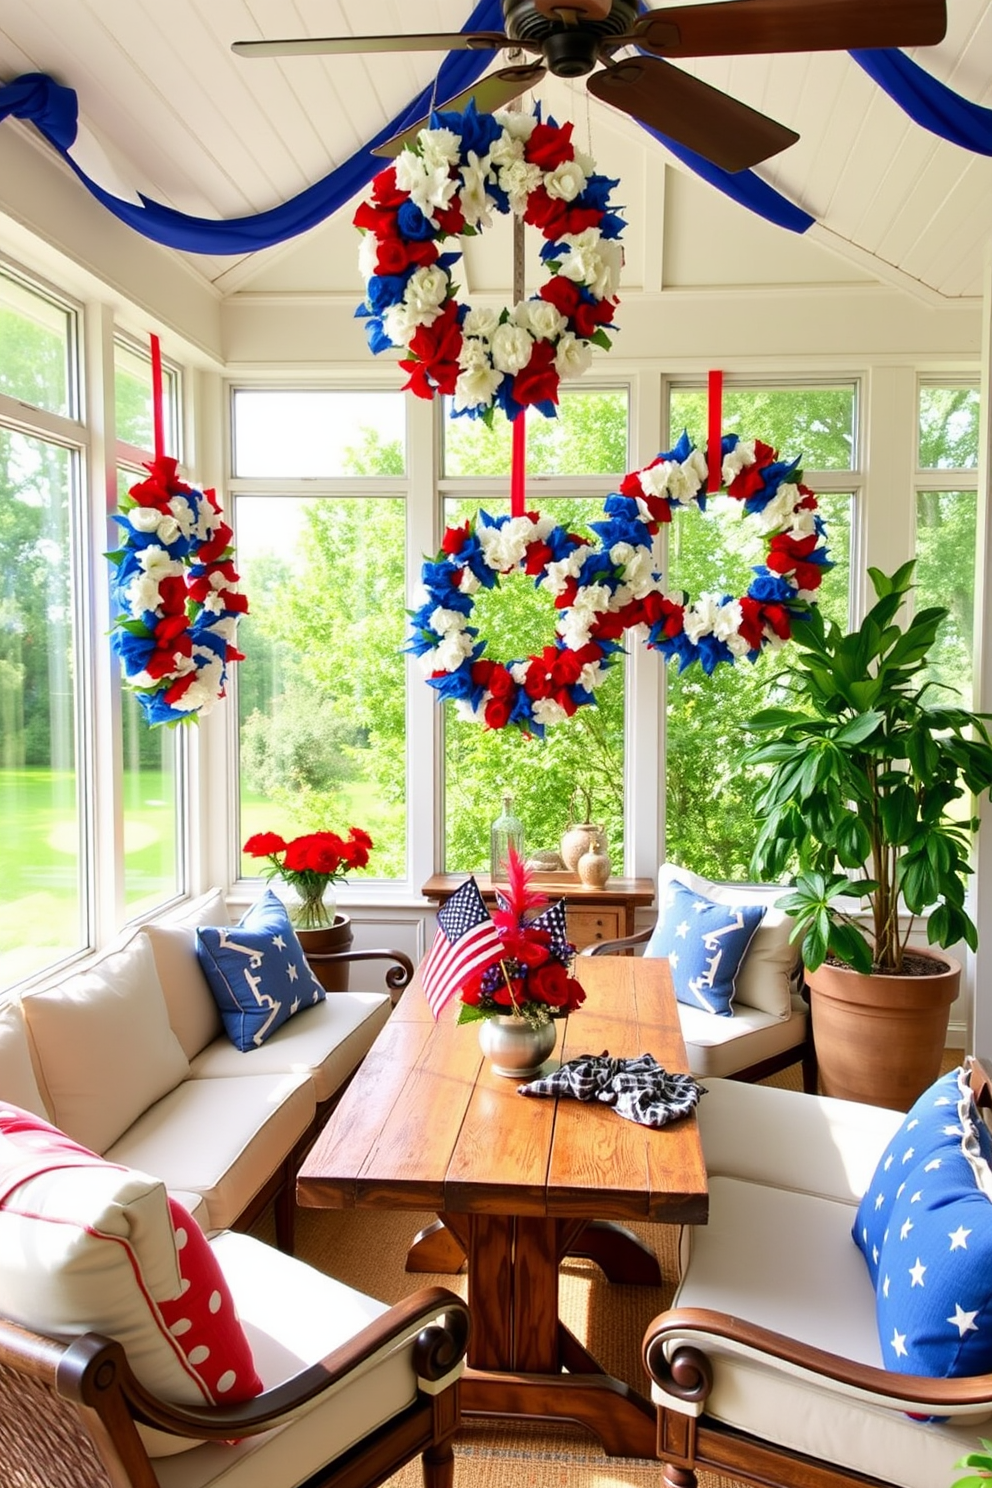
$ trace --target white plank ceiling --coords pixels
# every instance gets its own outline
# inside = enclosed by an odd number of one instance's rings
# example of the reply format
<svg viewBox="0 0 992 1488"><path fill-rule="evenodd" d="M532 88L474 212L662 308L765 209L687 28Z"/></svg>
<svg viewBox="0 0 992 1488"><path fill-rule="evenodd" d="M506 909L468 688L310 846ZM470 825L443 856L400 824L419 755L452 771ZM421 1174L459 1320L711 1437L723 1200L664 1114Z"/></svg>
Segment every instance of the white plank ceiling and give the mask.
<svg viewBox="0 0 992 1488"><path fill-rule="evenodd" d="M253 214L293 196L345 161L433 77L442 58L436 53L242 60L229 51L232 40L263 37L459 30L472 11L466 0L232 0L0 0L0 82L30 71L45 71L77 91L82 116L124 181L164 204L194 215L222 218ZM539 94L548 112L576 120L577 137L605 170L623 177L616 197L626 204L628 280L649 291L695 283L767 282L796 275L837 282L866 277L899 284L936 303L980 296L984 255L992 242L992 160L941 141L909 120L846 53L688 61L684 67L800 132L800 142L758 168L760 175L817 219L799 266L793 237L733 208L744 252L690 251L715 189L702 185L631 121L592 99L582 82L546 81ZM358 286L350 206L338 218L293 243L243 259L197 257L190 262L226 294L281 287L353 293ZM992 0L948 0L949 31L942 45L910 52L929 72L980 105L992 106ZM509 256L496 236L466 263L479 288L499 288ZM658 203L669 179L663 218ZM656 236L664 219L663 252ZM0 128L31 129L10 121Z"/></svg>

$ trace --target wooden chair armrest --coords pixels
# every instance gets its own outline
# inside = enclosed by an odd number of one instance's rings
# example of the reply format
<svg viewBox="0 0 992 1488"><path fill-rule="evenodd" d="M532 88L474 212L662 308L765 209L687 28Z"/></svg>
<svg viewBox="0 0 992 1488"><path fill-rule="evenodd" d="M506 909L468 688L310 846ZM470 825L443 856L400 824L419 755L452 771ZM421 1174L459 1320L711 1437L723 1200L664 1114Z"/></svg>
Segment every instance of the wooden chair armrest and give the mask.
<svg viewBox="0 0 992 1488"><path fill-rule="evenodd" d="M599 955L615 955L648 941L653 933L653 929L649 928L640 931L628 937L593 943L583 948L579 954L588 956Z"/></svg>
<svg viewBox="0 0 992 1488"><path fill-rule="evenodd" d="M389 960L395 963L385 974L386 985L393 991L400 992L408 986L413 977L414 967L412 960L404 953L389 949L370 949L366 950L351 950L336 952L306 952L307 962L312 966L344 962L380 960Z"/></svg>
<svg viewBox="0 0 992 1488"><path fill-rule="evenodd" d="M699 1308L676 1308L657 1316L649 1326L643 1339L642 1357L649 1376L666 1392L688 1402L704 1400L712 1385L712 1368L705 1352L706 1341L718 1341L748 1358L782 1363L791 1375L799 1374L823 1386L826 1381L838 1387L838 1392L906 1413L944 1415L988 1405L992 1400L992 1374L947 1379L898 1374L874 1366L864 1365L719 1311ZM698 1346L684 1340L698 1338Z"/></svg>
<svg viewBox="0 0 992 1488"><path fill-rule="evenodd" d="M444 1287L422 1288L394 1306L327 1357L252 1400L228 1406L187 1406L162 1401L135 1379L120 1343L89 1333L64 1345L56 1367L56 1383L61 1394L89 1406L97 1403L95 1393L105 1392L113 1379L134 1420L175 1435L225 1441L262 1432L412 1334L416 1334L413 1363L419 1377L436 1382L457 1367L467 1348L470 1320L466 1303ZM37 1358L33 1336L0 1322L0 1359L3 1355L4 1335L16 1330L26 1342L13 1361L19 1369Z"/></svg>

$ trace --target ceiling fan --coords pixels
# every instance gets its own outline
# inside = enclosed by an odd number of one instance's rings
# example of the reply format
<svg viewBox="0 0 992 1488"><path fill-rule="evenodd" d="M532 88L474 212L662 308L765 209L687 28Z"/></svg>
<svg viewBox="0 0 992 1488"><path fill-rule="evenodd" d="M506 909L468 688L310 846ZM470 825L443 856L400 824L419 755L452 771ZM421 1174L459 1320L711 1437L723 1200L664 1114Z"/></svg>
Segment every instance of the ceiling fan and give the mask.
<svg viewBox="0 0 992 1488"><path fill-rule="evenodd" d="M732 173L747 168L795 143L799 134L664 60L672 58L841 50L937 44L946 29L946 0L720 0L716 3L677 4L638 15L637 0L502 0L506 32L490 31L234 42L231 50L244 57L466 50L505 51L535 55L541 61L507 67L484 76L470 89L438 106L460 108L472 97L480 111L493 112L538 83L547 71L564 79L589 75L589 92ZM422 127L422 122L382 146L376 153L394 154ZM614 55L630 47L640 51L614 61Z"/></svg>

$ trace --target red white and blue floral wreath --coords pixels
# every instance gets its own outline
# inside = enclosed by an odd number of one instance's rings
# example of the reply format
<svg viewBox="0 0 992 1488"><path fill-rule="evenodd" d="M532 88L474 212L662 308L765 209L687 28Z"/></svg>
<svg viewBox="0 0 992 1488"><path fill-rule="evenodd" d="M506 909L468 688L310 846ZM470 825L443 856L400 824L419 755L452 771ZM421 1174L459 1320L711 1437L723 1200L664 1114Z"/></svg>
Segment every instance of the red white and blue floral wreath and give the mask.
<svg viewBox="0 0 992 1488"><path fill-rule="evenodd" d="M197 489L178 479L176 459L161 456L146 466L150 477L132 486L114 518L124 533L121 547L107 556L115 566L111 595L122 612L116 618L110 644L120 659L125 686L136 694L149 725L174 725L207 713L224 693L228 666L244 658L234 645L239 617L249 609L233 564L232 530L224 521L214 491Z"/></svg>
<svg viewBox="0 0 992 1488"><path fill-rule="evenodd" d="M590 524L598 541L592 542L533 512L517 518L479 513L477 519L446 529L438 556L423 565L420 607L411 613L411 635L406 649L420 658L428 682L442 699L453 699L461 716L492 729L514 726L534 737L595 701L595 693L622 650L621 639L630 631L667 658L677 657L680 672L696 661L708 675L721 663L756 659L765 648L781 646L790 638L793 621L808 614L829 564L823 522L814 493L802 483L797 463L780 462L770 445L727 435L721 445L723 488L766 535L766 556L744 596L665 594L655 538L675 512L705 510L708 467L706 456L683 435L676 448L625 477L620 492L606 498L603 520ZM484 656L487 642L471 622L475 594L516 570L526 573L552 596L558 614L554 643L526 657L503 662Z"/></svg>
<svg viewBox="0 0 992 1488"><path fill-rule="evenodd" d="M744 440L732 433L722 438L721 492L741 503L742 515L754 521L766 540L765 561L753 569L755 576L743 596L716 593L656 597L650 601L645 644L668 658L677 657L680 672L696 661L710 675L718 665L744 658L753 662L766 647L780 647L791 637L793 622L806 616L817 598L823 575L830 568L824 524L815 494L803 484L799 461L780 462L774 449L758 439ZM708 453L693 446L685 431L676 447L624 479L619 494L607 498L606 512L643 525L653 535L679 511L706 510Z"/></svg>
<svg viewBox="0 0 992 1488"><path fill-rule="evenodd" d="M572 124L542 123L539 112L478 113L471 102L464 112L441 112L373 183L371 201L362 202L353 221L364 233L359 259L367 296L356 315L365 318L369 348L376 354L396 346L404 351L400 365L410 376L404 388L425 399L450 394L453 413L491 422L498 406L512 422L529 404L554 417L560 379L579 377L591 364L593 344L608 350L623 252L618 241L625 224L610 205L610 190L618 183L596 173L595 162L572 145ZM445 238L475 235L491 223L491 212L512 213L538 228L546 240L541 255L549 275L537 294L508 309L472 308L459 301L451 270L462 254L440 251Z"/></svg>

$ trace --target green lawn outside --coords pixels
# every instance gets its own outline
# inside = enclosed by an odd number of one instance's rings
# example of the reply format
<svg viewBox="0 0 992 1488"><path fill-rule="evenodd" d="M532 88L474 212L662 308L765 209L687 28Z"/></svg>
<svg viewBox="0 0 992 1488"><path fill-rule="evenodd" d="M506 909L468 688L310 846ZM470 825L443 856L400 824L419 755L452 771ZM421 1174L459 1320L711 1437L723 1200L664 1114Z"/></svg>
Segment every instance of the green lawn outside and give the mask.
<svg viewBox="0 0 992 1488"><path fill-rule="evenodd" d="M83 939L79 882L78 827L74 774L42 769L0 771L0 818L4 827L0 843L0 985L9 985L80 947ZM125 857L128 907L133 910L168 896L175 884L175 819L172 775L152 771L125 774Z"/></svg>

